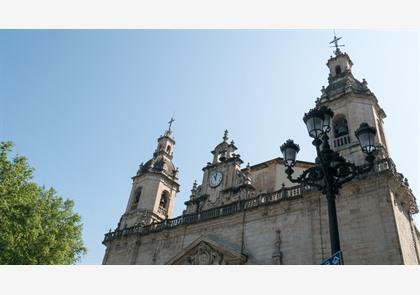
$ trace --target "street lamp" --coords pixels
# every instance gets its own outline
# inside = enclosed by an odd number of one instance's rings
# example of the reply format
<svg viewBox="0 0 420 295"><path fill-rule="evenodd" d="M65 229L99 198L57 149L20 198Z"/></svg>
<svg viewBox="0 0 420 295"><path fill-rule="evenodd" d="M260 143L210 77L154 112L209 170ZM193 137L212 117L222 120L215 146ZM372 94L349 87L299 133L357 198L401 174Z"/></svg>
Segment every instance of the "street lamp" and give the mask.
<svg viewBox="0 0 420 295"><path fill-rule="evenodd" d="M296 164L296 156L300 149L291 139L287 140L280 148L283 155L287 178L292 182L310 186L318 188L322 193L326 195L328 207L329 228L332 256L340 250L340 244L335 202L336 195L343 184L351 180L358 175L369 172L373 167L376 151L376 147L374 143L376 132L375 128L371 127L366 123L362 123L355 133L363 152L366 154L367 165L357 166L353 163L348 162L341 156L330 148L328 134L331 129L331 120L334 114L329 108L323 106L318 109L312 109L304 115L303 120L306 125L309 136L313 138L312 144L316 147L317 157L314 166L306 170L297 178L291 178L294 171L292 167Z"/></svg>

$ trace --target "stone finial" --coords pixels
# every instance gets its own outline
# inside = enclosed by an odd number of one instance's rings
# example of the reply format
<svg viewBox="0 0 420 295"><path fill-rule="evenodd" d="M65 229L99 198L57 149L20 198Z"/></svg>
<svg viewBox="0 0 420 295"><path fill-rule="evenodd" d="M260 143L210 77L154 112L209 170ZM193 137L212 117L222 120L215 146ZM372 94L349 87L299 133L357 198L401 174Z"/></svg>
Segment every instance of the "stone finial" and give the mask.
<svg viewBox="0 0 420 295"><path fill-rule="evenodd" d="M251 172L251 167L249 162L248 162L245 170L247 174L250 174Z"/></svg>
<svg viewBox="0 0 420 295"><path fill-rule="evenodd" d="M224 143L225 142L227 142L228 138L228 130L225 130L223 138Z"/></svg>
<svg viewBox="0 0 420 295"><path fill-rule="evenodd" d="M190 199L192 199L196 198L197 194L197 190L198 186L197 185L197 181L195 180L193 184L193 186L191 190L191 194Z"/></svg>
<svg viewBox="0 0 420 295"><path fill-rule="evenodd" d="M233 145L235 144L234 140L231 140L230 144Z"/></svg>
<svg viewBox="0 0 420 295"><path fill-rule="evenodd" d="M365 78L362 79L362 84L363 88L367 89L368 82L365 80Z"/></svg>
<svg viewBox="0 0 420 295"><path fill-rule="evenodd" d="M193 188L191 188L195 191L197 188L197 181L195 180L193 184Z"/></svg>
<svg viewBox="0 0 420 295"><path fill-rule="evenodd" d="M322 86L321 92L322 96L322 97L326 96L326 91L325 86Z"/></svg>
<svg viewBox="0 0 420 295"><path fill-rule="evenodd" d="M139 169L138 169L136 174L139 175L142 171L144 167L144 165L142 161L140 165L139 164Z"/></svg>
<svg viewBox="0 0 420 295"><path fill-rule="evenodd" d="M251 170L249 162L248 162L244 172L244 183L247 185L251 185L252 182L251 177Z"/></svg>
<svg viewBox="0 0 420 295"><path fill-rule="evenodd" d="M281 232L280 230L276 230L276 238L274 244L274 251L272 256L273 262L273 264L279 265L283 264L283 254L281 250Z"/></svg>

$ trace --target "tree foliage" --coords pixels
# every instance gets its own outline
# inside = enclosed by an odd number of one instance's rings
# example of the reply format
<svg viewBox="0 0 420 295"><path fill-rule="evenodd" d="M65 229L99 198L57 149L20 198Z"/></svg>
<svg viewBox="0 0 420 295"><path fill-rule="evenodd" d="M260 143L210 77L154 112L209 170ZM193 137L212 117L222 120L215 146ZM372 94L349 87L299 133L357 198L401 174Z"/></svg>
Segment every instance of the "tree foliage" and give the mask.
<svg viewBox="0 0 420 295"><path fill-rule="evenodd" d="M0 142L0 264L72 264L78 261L86 252L82 239L82 228L81 217L73 211L73 201L61 198L53 188L46 189L33 182L33 169L29 166L25 157L19 156L9 159L9 155L14 145L10 142Z"/></svg>

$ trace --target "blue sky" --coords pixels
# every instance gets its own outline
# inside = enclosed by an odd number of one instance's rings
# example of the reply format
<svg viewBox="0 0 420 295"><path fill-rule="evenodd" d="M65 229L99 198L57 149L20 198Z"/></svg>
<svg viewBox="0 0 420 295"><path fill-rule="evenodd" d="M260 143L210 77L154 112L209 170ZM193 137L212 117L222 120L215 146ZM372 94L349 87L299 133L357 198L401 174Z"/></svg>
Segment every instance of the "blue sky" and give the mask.
<svg viewBox="0 0 420 295"><path fill-rule="evenodd" d="M84 223L84 239L89 251L82 264L100 264L105 248L101 243L104 233L115 227L125 208L131 186L131 179L140 164L150 158L156 146L156 138L163 133L171 116L175 112L174 134L176 141L173 160L180 171L181 192L177 196L176 215L181 214L194 180L202 181L202 168L211 158L210 151L221 141L225 128L235 142L243 160L254 164L280 156L279 145L291 137L302 146L298 159L313 161L315 152L302 121L303 113L313 106L322 86L327 84L328 70L325 64L333 50L328 44L332 37L332 30L55 30L0 30L0 140L15 141L15 152L27 156L31 165L36 168L35 179L39 184L55 187L61 195L75 200L75 210L82 216ZM391 155L400 170L408 179L416 196L420 190L419 123L420 31L338 30L337 34L343 37L344 48L354 62L353 73L358 80L366 79L386 113L385 130Z"/></svg>

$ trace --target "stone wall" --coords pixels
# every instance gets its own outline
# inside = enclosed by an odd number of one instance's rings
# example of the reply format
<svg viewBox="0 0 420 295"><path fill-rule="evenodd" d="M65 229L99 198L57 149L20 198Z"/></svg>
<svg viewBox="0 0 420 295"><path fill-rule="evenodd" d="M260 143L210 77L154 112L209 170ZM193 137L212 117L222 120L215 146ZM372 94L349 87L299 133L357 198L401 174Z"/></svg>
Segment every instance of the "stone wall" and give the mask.
<svg viewBox="0 0 420 295"><path fill-rule="evenodd" d="M251 167L251 174L252 184L255 188L257 192L264 193L276 191L282 188L283 184L287 187L291 187L297 185L288 180L285 171L285 167L280 157L275 159L271 160L255 165ZM299 175L308 168L313 166L313 164L299 161L297 161L295 166L293 167L294 171L294 175Z"/></svg>
<svg viewBox="0 0 420 295"><path fill-rule="evenodd" d="M404 264L419 264L418 257L419 253L415 250L417 245L415 245L417 238L413 229L411 222L412 222L409 216L409 212L398 198L394 192L390 192L390 196L393 202L393 212L395 217L395 221L398 232L398 236L404 262Z"/></svg>

